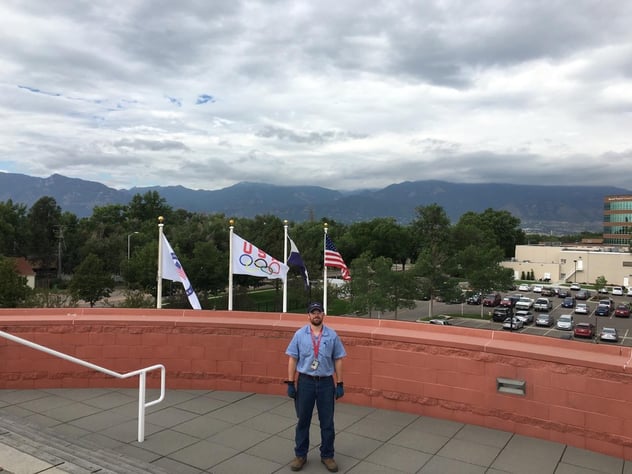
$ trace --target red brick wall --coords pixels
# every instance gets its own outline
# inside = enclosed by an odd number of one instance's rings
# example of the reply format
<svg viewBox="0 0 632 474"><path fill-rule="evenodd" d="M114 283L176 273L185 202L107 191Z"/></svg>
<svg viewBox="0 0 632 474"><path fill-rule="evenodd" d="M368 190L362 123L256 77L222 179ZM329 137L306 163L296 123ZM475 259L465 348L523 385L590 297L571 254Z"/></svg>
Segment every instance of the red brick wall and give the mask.
<svg viewBox="0 0 632 474"><path fill-rule="evenodd" d="M345 402L454 420L556 441L626 459L632 459L632 404L631 348L492 331L393 321L330 317L325 322L339 332L349 354L344 364ZM0 330L121 373L163 363L167 371L167 388L232 390L284 395L287 361L284 351L294 331L308 321L306 316L293 314L198 311L104 309L0 309ZM91 387L138 387L138 377L122 381L0 338L0 388ZM525 380L526 396L497 393L496 377ZM158 372L148 379L148 387L159 387Z"/></svg>

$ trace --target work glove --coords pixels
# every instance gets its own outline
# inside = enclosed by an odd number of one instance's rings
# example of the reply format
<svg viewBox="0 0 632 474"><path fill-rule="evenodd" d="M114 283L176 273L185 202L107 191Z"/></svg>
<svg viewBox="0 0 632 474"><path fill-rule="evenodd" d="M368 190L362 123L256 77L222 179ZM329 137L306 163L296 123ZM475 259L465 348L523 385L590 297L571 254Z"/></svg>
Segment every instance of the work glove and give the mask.
<svg viewBox="0 0 632 474"><path fill-rule="evenodd" d="M287 387L287 394L289 398L295 399L297 394L296 388L294 382L288 381L287 383L286 381Z"/></svg>
<svg viewBox="0 0 632 474"><path fill-rule="evenodd" d="M338 382L340 383L337 383L335 393L335 398L338 399L343 397L344 395L344 387L342 382Z"/></svg>

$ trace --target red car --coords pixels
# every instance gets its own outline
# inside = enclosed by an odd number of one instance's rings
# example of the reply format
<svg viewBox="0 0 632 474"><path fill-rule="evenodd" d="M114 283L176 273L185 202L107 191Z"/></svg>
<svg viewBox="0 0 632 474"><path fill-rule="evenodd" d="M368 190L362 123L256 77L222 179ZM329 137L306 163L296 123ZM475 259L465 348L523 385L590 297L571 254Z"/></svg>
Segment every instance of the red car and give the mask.
<svg viewBox="0 0 632 474"><path fill-rule="evenodd" d="M630 309L629 305L625 304L621 304L616 307L614 315L617 317L624 317L629 318L630 316Z"/></svg>
<svg viewBox="0 0 632 474"><path fill-rule="evenodd" d="M580 322L582 323L577 323L574 329L574 336L576 337L593 338L595 334L595 329L594 324L590 323Z"/></svg>

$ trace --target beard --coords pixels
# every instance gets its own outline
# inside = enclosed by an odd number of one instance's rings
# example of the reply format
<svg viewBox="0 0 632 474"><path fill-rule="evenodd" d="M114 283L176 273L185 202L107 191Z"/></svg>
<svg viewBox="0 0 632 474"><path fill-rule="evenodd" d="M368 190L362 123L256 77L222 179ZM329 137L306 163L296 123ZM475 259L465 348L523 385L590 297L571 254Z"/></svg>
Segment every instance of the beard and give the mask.
<svg viewBox="0 0 632 474"><path fill-rule="evenodd" d="M311 324L314 326L318 326L322 325L323 319L321 318L312 318L311 320Z"/></svg>

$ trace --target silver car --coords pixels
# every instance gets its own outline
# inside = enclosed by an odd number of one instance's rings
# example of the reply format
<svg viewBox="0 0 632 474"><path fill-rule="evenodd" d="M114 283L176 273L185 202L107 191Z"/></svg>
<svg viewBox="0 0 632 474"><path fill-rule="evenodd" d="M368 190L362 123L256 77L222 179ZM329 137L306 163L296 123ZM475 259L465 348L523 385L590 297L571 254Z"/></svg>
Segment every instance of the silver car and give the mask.
<svg viewBox="0 0 632 474"><path fill-rule="evenodd" d="M503 325L502 324L503 329L513 330L522 329L524 325L524 324L521 320L516 317L509 317L504 320Z"/></svg>
<svg viewBox="0 0 632 474"><path fill-rule="evenodd" d="M577 314L589 314L590 312L590 307L585 303L577 303L574 312Z"/></svg>
<svg viewBox="0 0 632 474"><path fill-rule="evenodd" d="M556 325L556 329L568 331L572 330L574 326L574 320L572 315L568 314L564 315L561 315L558 319Z"/></svg>
<svg viewBox="0 0 632 474"><path fill-rule="evenodd" d="M619 338L618 339L618 334L616 328L607 327L603 327L601 331L600 336L600 340L605 341L614 342L618 342Z"/></svg>
<svg viewBox="0 0 632 474"><path fill-rule="evenodd" d="M555 321L552 315L547 313L541 313L536 316L535 323L536 326L545 326L550 327L554 325Z"/></svg>

